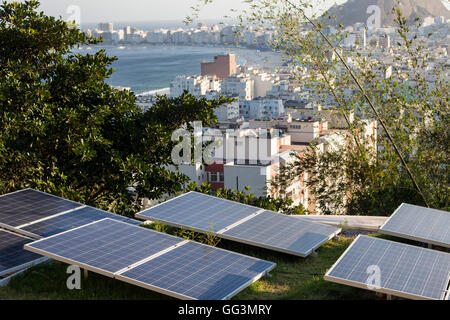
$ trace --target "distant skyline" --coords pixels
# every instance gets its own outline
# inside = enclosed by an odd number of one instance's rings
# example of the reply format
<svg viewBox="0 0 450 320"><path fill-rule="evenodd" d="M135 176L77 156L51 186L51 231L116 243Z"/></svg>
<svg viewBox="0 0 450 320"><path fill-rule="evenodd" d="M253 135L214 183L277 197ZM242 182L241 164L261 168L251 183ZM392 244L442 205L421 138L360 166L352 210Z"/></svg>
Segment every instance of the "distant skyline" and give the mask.
<svg viewBox="0 0 450 320"><path fill-rule="evenodd" d="M79 7L81 11L81 24L88 24L100 22L131 22L175 20L183 21L192 11L191 7L197 4L199 0L40 0L41 5L40 9L48 15L57 17L61 16L65 19L71 15L67 11L69 7L74 5ZM228 13L230 9L243 10L246 6L242 0L215 0L212 4L205 7L199 16L199 20L221 20ZM347 0L316 0L323 5L318 6L317 10L321 11L326 9L337 2L342 3Z"/></svg>
<svg viewBox="0 0 450 320"><path fill-rule="evenodd" d="M111 22L115 23L128 22L161 21L178 21L182 22L188 15L192 14L192 6L197 4L199 0L40 0L41 5L40 9L49 15L66 19L70 16L68 9L72 6L77 6L80 8L81 20L81 24L89 24L103 22ZM198 20L223 20L225 15L230 12L230 8L240 11L246 7L242 0L215 0L214 2L203 9ZM318 4L315 9L318 12L324 11L336 3L341 4L348 0L315 0ZM450 9L450 2L447 0L441 0L446 7Z"/></svg>

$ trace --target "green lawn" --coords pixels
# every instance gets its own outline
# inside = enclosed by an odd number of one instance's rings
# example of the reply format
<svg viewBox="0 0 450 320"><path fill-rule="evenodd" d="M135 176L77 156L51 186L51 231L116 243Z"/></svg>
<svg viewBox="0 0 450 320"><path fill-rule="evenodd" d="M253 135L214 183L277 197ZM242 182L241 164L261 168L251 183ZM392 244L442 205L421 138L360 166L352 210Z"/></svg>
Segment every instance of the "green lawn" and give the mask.
<svg viewBox="0 0 450 320"><path fill-rule="evenodd" d="M324 281L322 277L354 239L343 235L325 243L317 252L319 255L306 258L300 258L226 241L221 241L219 247L264 259L277 263L277 267L271 272L271 277L264 277L237 295L233 299L312 299L373 299L377 298L375 294L371 292ZM87 279L82 279L81 290L68 290L66 286L67 276L66 272L67 264L51 261L32 268L12 279L8 286L0 288L0 299L138 299L168 299L168 297L159 294L90 272Z"/></svg>

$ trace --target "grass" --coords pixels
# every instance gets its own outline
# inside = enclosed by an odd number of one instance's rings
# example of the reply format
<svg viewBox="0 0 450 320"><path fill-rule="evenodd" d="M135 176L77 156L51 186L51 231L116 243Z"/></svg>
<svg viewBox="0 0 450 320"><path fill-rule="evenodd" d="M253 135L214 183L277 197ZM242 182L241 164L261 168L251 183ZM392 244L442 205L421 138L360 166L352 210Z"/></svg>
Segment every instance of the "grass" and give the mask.
<svg viewBox="0 0 450 320"><path fill-rule="evenodd" d="M271 272L271 276L264 277L247 288L234 297L234 299L247 299L251 300L270 299L328 300L357 299L375 299L376 295L372 292L324 281L323 276L349 245L353 241L353 237L339 236L327 242L317 251L318 255L305 258L299 258L279 253L222 240L218 246L226 249L271 261L277 263L277 267ZM150 299L154 300L171 299L166 296L90 272L86 279L82 278L81 290L67 290L66 283L68 276L66 272L67 264L54 261L49 262L36 266L13 278L7 287L0 287L0 300L13 299L36 299L43 300L50 299L89 300L104 299L108 300L129 299Z"/></svg>

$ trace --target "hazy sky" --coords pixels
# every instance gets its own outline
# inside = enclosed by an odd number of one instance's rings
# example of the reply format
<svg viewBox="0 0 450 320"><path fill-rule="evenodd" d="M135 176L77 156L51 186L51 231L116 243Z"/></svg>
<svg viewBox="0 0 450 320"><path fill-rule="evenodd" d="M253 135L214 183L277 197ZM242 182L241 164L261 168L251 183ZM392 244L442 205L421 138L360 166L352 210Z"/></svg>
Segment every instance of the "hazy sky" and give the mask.
<svg viewBox="0 0 450 320"><path fill-rule="evenodd" d="M192 12L191 7L196 4L198 0L40 0L41 4L41 10L50 15L57 16L61 16L65 19L71 15L67 10L74 5L79 7L81 12L81 23L104 22L109 22L167 20L182 20ZM241 10L245 7L242 0L214 0L213 4L204 8L199 19L207 19L220 20L231 8ZM316 9L323 10L337 2L342 3L347 0L312 0L310 1L323 4ZM442 2L450 6L448 0Z"/></svg>
<svg viewBox="0 0 450 320"><path fill-rule="evenodd" d="M65 18L69 16L67 9L72 5L78 6L81 10L81 23L87 23L105 21L115 22L128 21L170 20L183 20L188 14L192 12L191 7L197 3L197 0L41 0L41 10L49 15L58 16ZM215 0L212 5L207 6L200 15L200 19L222 19L224 15L228 12L230 8L241 10L245 7L242 0ZM318 0L325 1L329 5L333 4L337 0ZM343 3L343 0L338 1Z"/></svg>

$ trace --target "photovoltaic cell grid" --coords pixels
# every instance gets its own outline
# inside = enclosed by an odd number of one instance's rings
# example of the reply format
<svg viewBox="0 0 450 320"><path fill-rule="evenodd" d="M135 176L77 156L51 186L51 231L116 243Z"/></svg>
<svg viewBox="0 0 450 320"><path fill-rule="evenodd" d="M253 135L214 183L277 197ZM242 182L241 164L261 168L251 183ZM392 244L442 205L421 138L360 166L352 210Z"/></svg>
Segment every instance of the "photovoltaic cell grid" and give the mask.
<svg viewBox="0 0 450 320"><path fill-rule="evenodd" d="M4 230L0 230L0 276L6 275L13 272L21 269L31 264L36 263L42 259L42 256L36 254L25 250L23 248L24 245L33 241L33 240L12 233Z"/></svg>
<svg viewBox="0 0 450 320"><path fill-rule="evenodd" d="M209 232L213 230L219 237L266 248L303 257L308 255L322 244L340 232L339 228L301 220L269 211L264 211L259 208L194 192L193 191L163 203L137 214L136 217L144 220L148 219L159 221L166 224L178 227L182 227L202 232Z"/></svg>
<svg viewBox="0 0 450 320"><path fill-rule="evenodd" d="M250 244L263 245L266 247L292 254L307 256L315 249L338 233L341 229L331 226L318 224L304 221L288 216L269 211L264 211L253 218L223 233L224 238L237 239Z"/></svg>
<svg viewBox="0 0 450 320"><path fill-rule="evenodd" d="M441 246L450 247L450 212L433 209L407 204L402 204L386 222L380 229L381 233L437 245Z"/></svg>
<svg viewBox="0 0 450 320"><path fill-rule="evenodd" d="M111 276L116 272L160 251L168 248L183 240L169 235L162 234L124 223L109 219L105 219L88 225L49 237L27 245L26 248L41 254L51 253L50 257L54 259L87 267L93 268L93 271L98 271L104 275Z"/></svg>
<svg viewBox="0 0 450 320"><path fill-rule="evenodd" d="M372 272L368 271L370 266L378 266L380 271L380 289L375 290L385 293L408 298L421 299L444 299L446 290L450 280L450 254L428 249L360 235L327 273L324 279L330 281L370 290L366 283L376 284L368 280Z"/></svg>
<svg viewBox="0 0 450 320"><path fill-rule="evenodd" d="M167 222L175 225L184 226L202 231L212 231L216 232L238 221L243 219L256 212L261 209L258 208L210 196L195 192L190 192L151 208L143 211L138 215L145 217Z"/></svg>
<svg viewBox="0 0 450 320"><path fill-rule="evenodd" d="M110 219L106 219L25 245L26 249L64 262L78 265L90 270L130 283L165 294L179 298L188 299L218 299L229 298L274 268L275 264L265 261L196 243Z"/></svg>
<svg viewBox="0 0 450 320"><path fill-rule="evenodd" d="M223 300L230 297L253 282L259 277L274 267L273 263L253 258L193 242L189 242L167 253L149 261L118 276L120 280L150 288L157 288L176 293L182 297L190 299L207 300Z"/></svg>
<svg viewBox="0 0 450 320"><path fill-rule="evenodd" d="M21 230L27 231L40 237L47 237L59 233L84 225L107 218L125 222L136 225L141 223L138 221L91 207L84 207L73 211L42 221L21 228Z"/></svg>
<svg viewBox="0 0 450 320"><path fill-rule="evenodd" d="M18 192L8 194L0 197L0 224L6 227L18 227L25 224L66 211L82 206L78 203L59 198L55 196L30 189L26 189Z"/></svg>

